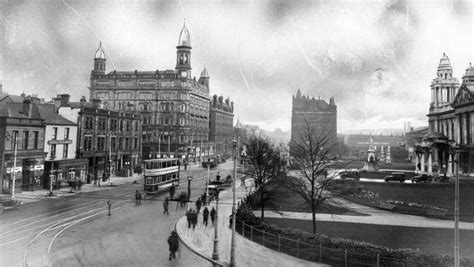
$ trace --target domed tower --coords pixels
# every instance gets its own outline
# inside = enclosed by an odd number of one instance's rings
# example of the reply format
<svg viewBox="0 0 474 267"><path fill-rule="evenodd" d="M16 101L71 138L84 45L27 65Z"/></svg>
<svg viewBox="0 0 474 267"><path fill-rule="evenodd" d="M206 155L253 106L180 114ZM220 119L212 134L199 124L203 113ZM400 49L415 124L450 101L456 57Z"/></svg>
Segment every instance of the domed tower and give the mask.
<svg viewBox="0 0 474 267"><path fill-rule="evenodd" d="M180 78L187 79L191 79L191 48L192 50L190 39L190 34L185 22L179 36L179 40L177 48L177 63L175 68L178 72L178 77Z"/></svg>
<svg viewBox="0 0 474 267"><path fill-rule="evenodd" d="M95 54L94 61L94 67L93 72L98 72L105 73L106 65L106 59L105 54L100 43L99 47Z"/></svg>
<svg viewBox="0 0 474 267"><path fill-rule="evenodd" d="M432 81L431 86L431 98L430 109L445 106L453 101L459 87L459 83L457 79L452 76L453 71L448 56L444 53L440 60L437 71L437 77Z"/></svg>
<svg viewBox="0 0 474 267"><path fill-rule="evenodd" d="M473 88L474 86L474 68L471 63L469 63L469 67L466 70L465 74L462 78L462 83L466 85L469 88Z"/></svg>
<svg viewBox="0 0 474 267"><path fill-rule="evenodd" d="M201 75L199 79L199 83L200 83L209 88L209 80L210 78L207 70L205 66L203 70L201 73Z"/></svg>

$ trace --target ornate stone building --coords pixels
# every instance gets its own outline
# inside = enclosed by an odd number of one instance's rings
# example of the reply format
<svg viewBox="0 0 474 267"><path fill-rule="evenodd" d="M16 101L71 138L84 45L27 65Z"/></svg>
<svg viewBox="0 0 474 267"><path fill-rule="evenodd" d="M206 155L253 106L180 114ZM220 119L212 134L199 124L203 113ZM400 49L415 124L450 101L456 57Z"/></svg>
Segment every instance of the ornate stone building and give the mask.
<svg viewBox="0 0 474 267"><path fill-rule="evenodd" d="M307 121L313 126L320 130L323 134L328 136L333 144L337 144L337 107L333 97L330 98L329 105L326 101L319 99L311 98L308 96L301 95L300 89L298 90L296 96L293 96L292 101L291 137L292 141L297 139L305 128L306 122Z"/></svg>
<svg viewBox="0 0 474 267"><path fill-rule="evenodd" d="M210 103L210 112L209 135L209 141L214 142L216 147L215 152L220 155L231 155L232 151L232 140L234 139L233 120L234 103L229 100L228 98L224 100L222 96L214 95L212 100Z"/></svg>
<svg viewBox="0 0 474 267"><path fill-rule="evenodd" d="M207 70L203 70L199 79L192 77L191 66L191 43L188 28L184 25L179 36L175 69L171 70L139 71L113 71L106 73L106 55L101 47L97 50L94 60L94 68L91 73L90 86L90 99L103 99L104 105L112 109L117 109L121 110L129 108L140 112L143 119L143 158L170 157L182 157L187 153L186 148L191 145L195 155L205 154L206 150L211 150L213 145L208 145L209 135L209 76Z"/></svg>
<svg viewBox="0 0 474 267"><path fill-rule="evenodd" d="M463 77L461 86L459 86L458 80L452 76L453 71L448 57L444 53L438 67L437 76L433 81L431 87L432 95L428 117L429 125L429 131L416 147L416 154L415 161L417 166L416 171L420 173L443 175L451 176L455 174L457 166L454 162L454 153L459 152L459 173L466 175L474 175L474 141L472 133L474 129L474 67L470 64Z"/></svg>

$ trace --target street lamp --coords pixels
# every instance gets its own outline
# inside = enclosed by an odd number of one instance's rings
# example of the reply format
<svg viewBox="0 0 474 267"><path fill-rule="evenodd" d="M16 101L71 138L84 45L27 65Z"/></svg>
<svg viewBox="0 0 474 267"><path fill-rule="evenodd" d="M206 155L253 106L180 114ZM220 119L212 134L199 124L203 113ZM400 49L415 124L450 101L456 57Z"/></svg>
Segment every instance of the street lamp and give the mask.
<svg viewBox="0 0 474 267"><path fill-rule="evenodd" d="M209 196L209 192L210 176L210 161L208 158L207 169L207 174L208 174L207 178L206 195L206 201L205 205L208 206L210 202Z"/></svg>
<svg viewBox="0 0 474 267"><path fill-rule="evenodd" d="M188 183L188 188L187 201L189 202L190 199L191 189L190 185L193 178L191 174L191 165L189 161L189 153L191 148L189 145L187 148L187 157L188 171L188 175L187 179Z"/></svg>
<svg viewBox="0 0 474 267"><path fill-rule="evenodd" d="M459 147L454 143L456 142L452 142L450 148L450 153L454 154L454 155L456 166L455 193L455 201L454 216L455 222L454 228L455 232L454 249L454 265L455 267L459 267L460 265L460 261L459 230Z"/></svg>
<svg viewBox="0 0 474 267"><path fill-rule="evenodd" d="M215 188L216 202L216 212L214 234L214 244L212 258L214 260L219 260L218 247L218 211L219 193L219 187Z"/></svg>
<svg viewBox="0 0 474 267"><path fill-rule="evenodd" d="M17 152L17 141L18 133L17 131L13 131L14 135L13 140L14 138L14 156L13 169L11 173L12 177L12 191L11 195L12 199L13 200L15 196L15 192L16 176L16 170Z"/></svg>
<svg viewBox="0 0 474 267"><path fill-rule="evenodd" d="M235 248L236 244L235 237L236 215L235 203L236 201L235 196L236 172L237 152L237 140L234 139L232 142L233 144L233 193L232 214L232 229L231 246L230 263L230 267L234 267L236 266L235 259Z"/></svg>

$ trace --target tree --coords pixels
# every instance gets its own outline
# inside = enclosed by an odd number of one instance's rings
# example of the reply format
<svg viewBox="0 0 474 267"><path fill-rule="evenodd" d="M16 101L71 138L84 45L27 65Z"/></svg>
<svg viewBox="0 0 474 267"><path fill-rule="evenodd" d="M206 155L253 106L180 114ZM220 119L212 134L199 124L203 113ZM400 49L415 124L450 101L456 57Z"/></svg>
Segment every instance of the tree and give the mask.
<svg viewBox="0 0 474 267"><path fill-rule="evenodd" d="M332 160L336 144L333 143L333 139L329 136L327 131L314 126L306 119L304 126L299 134L290 143L290 152L292 159L294 168L297 175L288 181L291 190L301 196L312 213L312 219L313 233L316 233L316 211L321 204L328 199L332 198L336 193L337 186L334 180L334 175L330 174L330 169L336 168L334 161Z"/></svg>
<svg viewBox="0 0 474 267"><path fill-rule="evenodd" d="M281 160L278 153L268 139L258 136L251 136L245 145L247 149L247 164L243 170L243 173L254 178L255 190L254 195L259 197L259 202L261 206L261 219L264 220L264 209L270 201L276 197L276 179L275 179L282 168Z"/></svg>

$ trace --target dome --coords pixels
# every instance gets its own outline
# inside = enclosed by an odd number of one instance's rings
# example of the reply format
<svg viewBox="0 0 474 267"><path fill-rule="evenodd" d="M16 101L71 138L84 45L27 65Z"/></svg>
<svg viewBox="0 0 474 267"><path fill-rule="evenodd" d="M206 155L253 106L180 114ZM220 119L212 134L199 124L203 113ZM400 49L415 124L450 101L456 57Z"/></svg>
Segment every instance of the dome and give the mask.
<svg viewBox="0 0 474 267"><path fill-rule="evenodd" d="M204 78L209 78L209 75L207 69L204 67L203 71L201 73L201 77Z"/></svg>
<svg viewBox="0 0 474 267"><path fill-rule="evenodd" d="M469 67L466 70L465 77L474 77L474 68L471 63L469 63Z"/></svg>
<svg viewBox="0 0 474 267"><path fill-rule="evenodd" d="M95 59L105 59L105 54L101 46L101 41L100 44L99 48L96 52L95 55Z"/></svg>
<svg viewBox="0 0 474 267"><path fill-rule="evenodd" d="M450 61L448 57L444 52L443 55L440 60L440 62L438 68L439 69L443 69L447 68L451 69L451 66Z"/></svg>
<svg viewBox="0 0 474 267"><path fill-rule="evenodd" d="M190 36L188 28L187 29L185 22L183 26L183 27L180 33L179 38L178 46L184 46L191 47L190 38Z"/></svg>

